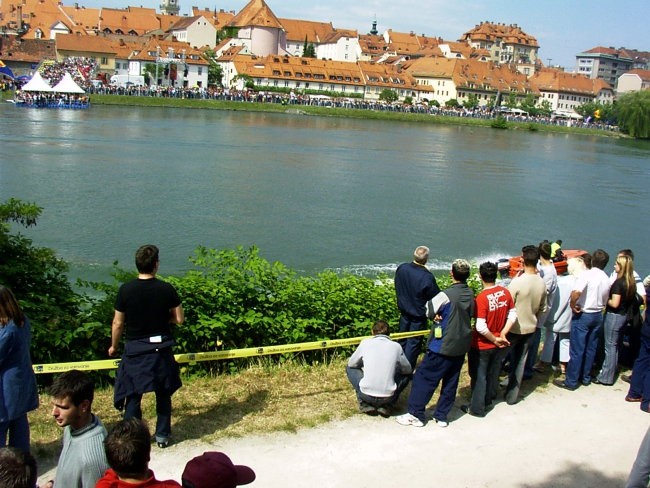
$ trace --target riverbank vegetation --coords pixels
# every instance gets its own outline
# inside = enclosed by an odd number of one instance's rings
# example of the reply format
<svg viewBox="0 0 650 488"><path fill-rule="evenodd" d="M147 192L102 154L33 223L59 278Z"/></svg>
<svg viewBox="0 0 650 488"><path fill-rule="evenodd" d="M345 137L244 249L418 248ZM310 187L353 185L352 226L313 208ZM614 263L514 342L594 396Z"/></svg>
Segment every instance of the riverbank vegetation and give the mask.
<svg viewBox="0 0 650 488"><path fill-rule="evenodd" d="M235 101L208 99L117 95L105 95L93 94L91 98L91 104L106 105L178 108L280 113L305 115L392 121L418 123L488 127L492 127L494 119L484 118L463 117L434 114L378 110L352 109L337 107L302 105L285 105L278 103L267 103L251 101ZM514 130L531 130L531 125L535 126L535 130L559 133L567 133L608 137L621 137L622 133L605 130L572 126L552 125L511 120L507 122L505 127L498 127Z"/></svg>

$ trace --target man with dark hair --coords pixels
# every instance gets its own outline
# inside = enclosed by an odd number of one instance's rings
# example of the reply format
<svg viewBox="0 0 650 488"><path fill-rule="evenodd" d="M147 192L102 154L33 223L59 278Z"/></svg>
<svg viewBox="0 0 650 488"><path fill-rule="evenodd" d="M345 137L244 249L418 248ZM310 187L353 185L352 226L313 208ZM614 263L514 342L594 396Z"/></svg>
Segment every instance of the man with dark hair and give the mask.
<svg viewBox="0 0 650 488"><path fill-rule="evenodd" d="M50 488L54 486L62 488L72 487L85 488L93 488L108 466L103 447L103 442L107 432L100 419L92 413L92 405L94 397L94 383L86 373L76 370L71 370L58 376L51 385L49 392L52 397L52 414L58 426L64 428L62 449L57 466L56 476L55 480L48 481L43 488Z"/></svg>
<svg viewBox="0 0 650 488"><path fill-rule="evenodd" d="M148 466L150 460L151 442L151 435L145 422L139 419L132 418L118 422L111 430L104 443L106 454L110 467L97 483L96 488L133 488L156 487L167 488L180 487L181 485L172 480L160 481L156 479L153 472Z"/></svg>
<svg viewBox="0 0 650 488"><path fill-rule="evenodd" d="M511 344L510 361L510 370L505 395L506 402L511 405L517 403L530 343L536 329L539 317L547 311L547 297L546 286L543 279L539 275L537 271L537 263L539 259L539 251L537 246L527 245L522 248L524 270L522 274L514 278L508 288L514 300L517 318L511 328L504 328L501 335L506 334L507 339Z"/></svg>
<svg viewBox="0 0 650 488"><path fill-rule="evenodd" d="M603 311L608 299L610 284L609 279L603 270L608 263L609 257L605 251L598 249L591 256L591 260L583 259L588 268L585 272L581 273L576 280L571 293L570 305L573 312L570 334L570 341L569 362L567 366L565 380L558 379L554 380L554 385L570 390L575 390L581 384L587 387L591 382L591 371L597 351L600 330L603 323ZM588 261L591 265L589 269Z"/></svg>
<svg viewBox="0 0 650 488"><path fill-rule="evenodd" d="M510 292L502 286L496 284L497 273L498 269L495 263L485 262L480 265L479 270L483 288L476 298L476 321L472 344L468 358L468 367L471 380L472 395L470 404L460 407L464 412L477 417L484 417L497 395L498 381L502 361L505 357L509 343L502 333L503 329L510 329L516 319L516 309Z"/></svg>
<svg viewBox="0 0 650 488"><path fill-rule="evenodd" d="M346 370L348 378L356 393L361 413L374 414L378 413L386 417L390 415L389 408L396 403L401 392L408 383L412 369L400 345L390 339L388 324L382 320L375 322L372 328L372 338L364 339L350 358Z"/></svg>
<svg viewBox="0 0 650 488"><path fill-rule="evenodd" d="M425 246L418 246L413 253L413 262L400 264L396 271L394 282L397 299L397 305L400 312L399 332L409 332L423 330L427 327L426 303L440 292L434 276L426 267L429 256L429 248ZM414 370L422 347L422 338L418 336L399 341L412 368Z"/></svg>
<svg viewBox="0 0 650 488"><path fill-rule="evenodd" d="M475 309L474 294L466 283L470 273L470 265L465 259L457 259L452 264L451 275L453 283L449 288L439 293L427 304L428 316L435 319L424 358L415 372L411 391L408 401L408 413L397 417L396 421L401 424L422 427L426 423L425 410L438 385L442 381L441 393L434 414L435 423L441 427L448 427L447 416L454 403L461 369L464 362L465 354L469 351L471 343L471 322Z"/></svg>
<svg viewBox="0 0 650 488"><path fill-rule="evenodd" d="M36 462L33 456L29 453L13 447L4 447L0 449L0 488L35 488L37 479L37 469Z"/></svg>
<svg viewBox="0 0 650 488"><path fill-rule="evenodd" d="M165 449L170 443L172 406L171 396L181 385L179 369L172 352L173 341L172 324L183 324L184 314L179 296L173 286L155 277L159 267L159 251L155 245L145 245L136 250L135 261L138 272L138 278L120 286L115 305L115 312L112 325L112 342L108 352L109 356L116 356L123 332L126 330L126 342L123 355L118 370L115 384L114 401L116 408L124 411L124 419L142 418L141 401L143 393L154 391L156 396L156 409L157 417L155 437L158 446Z"/></svg>

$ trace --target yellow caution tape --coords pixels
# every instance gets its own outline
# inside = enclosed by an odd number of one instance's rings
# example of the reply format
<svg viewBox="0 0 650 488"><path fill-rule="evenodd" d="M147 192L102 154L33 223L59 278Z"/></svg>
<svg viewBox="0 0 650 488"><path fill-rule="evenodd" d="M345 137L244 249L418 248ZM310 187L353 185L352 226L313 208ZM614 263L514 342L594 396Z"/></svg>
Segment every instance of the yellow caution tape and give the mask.
<svg viewBox="0 0 650 488"><path fill-rule="evenodd" d="M198 362L228 359L232 359L307 351L356 345L370 336L352 338L317 341L284 345L257 347L219 351L175 354L175 358L178 363L185 363L194 364ZM121 359L113 359L90 361L43 364L34 364L33 369L36 374L60 373L74 369L86 371L117 369ZM411 332L397 333L390 335L394 339L402 339L421 336L429 334L429 330Z"/></svg>

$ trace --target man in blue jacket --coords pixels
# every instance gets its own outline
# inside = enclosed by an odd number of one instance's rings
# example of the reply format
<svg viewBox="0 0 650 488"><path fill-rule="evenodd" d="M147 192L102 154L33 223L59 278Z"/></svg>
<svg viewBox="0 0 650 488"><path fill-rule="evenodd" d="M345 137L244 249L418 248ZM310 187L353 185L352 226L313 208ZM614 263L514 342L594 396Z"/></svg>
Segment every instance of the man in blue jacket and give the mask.
<svg viewBox="0 0 650 488"><path fill-rule="evenodd" d="M400 264L396 271L394 282L397 298L397 303L400 313L399 332L407 332L423 330L427 327L426 303L441 291L440 290L434 276L426 267L429 255L429 248L425 246L418 246L413 253L413 262ZM422 347L422 337L417 337L405 339L399 341L412 368L415 369L416 363Z"/></svg>
<svg viewBox="0 0 650 488"><path fill-rule="evenodd" d="M465 259L457 259L452 264L451 274L453 285L437 295L427 304L428 316L435 319L425 356L416 371L408 401L408 413L397 417L397 423L421 427L425 424L425 409L438 385L442 380L442 389L434 414L435 423L441 427L448 427L447 416L454 404L461 369L464 362L465 355L470 349L472 333L471 326L471 319L474 315L475 307L474 294L467 284L467 280L470 274L470 265Z"/></svg>

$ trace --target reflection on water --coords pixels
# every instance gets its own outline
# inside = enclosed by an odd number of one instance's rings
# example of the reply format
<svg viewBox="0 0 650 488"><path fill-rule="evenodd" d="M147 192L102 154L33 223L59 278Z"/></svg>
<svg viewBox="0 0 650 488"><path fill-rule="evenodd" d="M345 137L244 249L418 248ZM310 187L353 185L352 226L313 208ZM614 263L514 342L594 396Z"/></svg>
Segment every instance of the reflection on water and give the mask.
<svg viewBox="0 0 650 488"><path fill-rule="evenodd" d="M104 274L114 260L131 268L133 251L145 241L160 244L164 274L188 269L187 258L199 244L216 248L257 245L264 256L309 273L324 269L392 272L396 264L409 259L413 248L422 243L432 247L432 267L445 270L456 256L479 260L516 253L524 244L562 237L567 248L604 248L613 253L626 246L635 249L641 274L650 272L650 258L647 254L649 214L644 203L650 178L647 169L649 143L569 135L291 115L197 110L94 106L84 111L28 110L2 106L0 112L3 151L0 155L0 194L3 200L13 195L45 207L37 229L27 232L37 244L52 247L65 259L73 262L75 275Z"/></svg>

